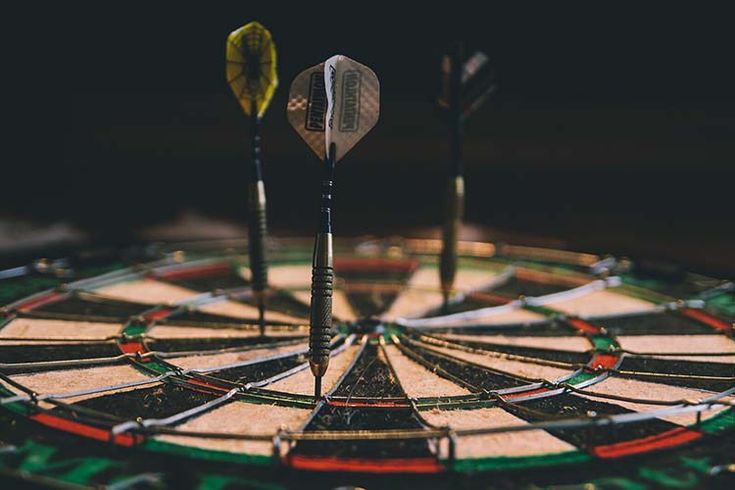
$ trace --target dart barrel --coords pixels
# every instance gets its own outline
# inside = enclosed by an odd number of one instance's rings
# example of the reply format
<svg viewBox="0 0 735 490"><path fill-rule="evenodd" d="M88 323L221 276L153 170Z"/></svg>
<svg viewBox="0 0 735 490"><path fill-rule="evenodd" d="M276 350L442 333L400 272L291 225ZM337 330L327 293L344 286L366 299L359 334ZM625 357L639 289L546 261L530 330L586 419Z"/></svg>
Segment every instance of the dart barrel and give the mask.
<svg viewBox="0 0 735 490"><path fill-rule="evenodd" d="M457 176L449 181L449 186L447 196L447 202L445 219L443 227L443 242L440 260L440 275L441 287L446 301L453 286L455 280L457 265L457 250L459 234L463 218L464 204L464 180L462 176Z"/></svg>
<svg viewBox="0 0 735 490"><path fill-rule="evenodd" d="M328 367L329 362L332 321L332 300L334 279L332 243L332 233L320 233L316 236L313 259L311 295L311 307L309 344L310 352L309 357L311 370L314 376L320 377L324 375Z"/></svg>
<svg viewBox="0 0 735 490"><path fill-rule="evenodd" d="M266 204L265 188L263 180L258 180L250 184L249 193L249 253L252 289L256 295L263 294L268 285L268 274L265 247L265 241L267 233Z"/></svg>

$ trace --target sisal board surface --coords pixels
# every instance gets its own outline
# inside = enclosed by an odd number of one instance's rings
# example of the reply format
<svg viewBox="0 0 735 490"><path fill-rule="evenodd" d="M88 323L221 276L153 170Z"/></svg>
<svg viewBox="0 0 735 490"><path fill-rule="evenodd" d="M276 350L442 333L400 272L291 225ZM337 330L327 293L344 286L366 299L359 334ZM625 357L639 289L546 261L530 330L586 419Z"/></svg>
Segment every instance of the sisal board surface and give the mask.
<svg viewBox="0 0 735 490"><path fill-rule="evenodd" d="M622 348L641 354L652 354L655 358L655 353L730 353L730 356L689 356L685 355L667 356L660 356L661 358L674 360L676 359L703 362L735 363L735 341L723 335L711 334L703 335L658 335L620 336L616 337Z"/></svg>
<svg viewBox="0 0 735 490"><path fill-rule="evenodd" d="M547 337L528 336L528 337L519 336L487 335L453 334L440 334L439 337L449 340L469 341L512 346L539 348L580 352L584 352L589 350L593 347L585 337L581 336L569 336Z"/></svg>
<svg viewBox="0 0 735 490"><path fill-rule="evenodd" d="M121 366L105 366L55 371L51 371L9 376L15 381L41 395L46 394L61 394L94 388L145 380L151 378L128 365ZM62 399L66 403L72 403L86 399L124 391L134 390L139 387L132 387Z"/></svg>
<svg viewBox="0 0 735 490"><path fill-rule="evenodd" d="M468 390L449 381L433 373L404 355L393 345L386 345L385 350L386 354L396 373L401 386L410 398L416 398L440 396L458 396L470 394Z"/></svg>
<svg viewBox="0 0 735 490"><path fill-rule="evenodd" d="M271 348L266 348L247 350L240 352L231 352L215 354L187 356L167 358L166 360L172 364L184 369L199 368L211 368L268 357L295 352L302 350L308 347L308 342L293 345Z"/></svg>
<svg viewBox="0 0 735 490"><path fill-rule="evenodd" d="M583 389L594 393L618 395L634 398L664 401L699 400L712 396L712 392L683 387L673 386L650 382L609 376L602 381ZM616 400L606 400L585 395L579 395L595 400L618 405L637 412L666 409L666 406L638 403ZM661 419L674 423L685 425L694 424L696 417L695 413L662 416ZM702 419L708 418L719 412L723 408L715 408L702 413ZM729 397L725 399L733 400L735 397Z"/></svg>
<svg viewBox="0 0 735 490"><path fill-rule="evenodd" d="M499 456L516 457L562 452L576 449L574 446L542 430L525 431L471 436L459 436L456 449L458 458L499 457ZM526 425L526 422L512 415L501 408L494 407L471 410L462 410L444 411L436 409L420 413L431 423L438 426L450 426L456 430L466 429L489 428Z"/></svg>
<svg viewBox="0 0 735 490"><path fill-rule="evenodd" d="M654 304L643 300L621 294L608 290L602 290L593 292L575 298L557 301L547 304L546 306L570 315L576 315L582 317L604 316L604 315L640 313L656 309Z"/></svg>
<svg viewBox="0 0 735 490"><path fill-rule="evenodd" d="M107 297L132 302L146 304L170 304L192 298L200 293L178 286L150 279L141 279L113 284L94 290L98 294Z"/></svg>
<svg viewBox="0 0 735 490"><path fill-rule="evenodd" d="M176 428L191 431L244 434L262 434L275 435L280 427L296 430L307 420L311 410L262 404L253 404L234 401L185 422ZM205 449L239 453L269 455L272 451L272 443L268 441L254 441L200 438L169 435L154 436L157 440Z"/></svg>
<svg viewBox="0 0 735 490"><path fill-rule="evenodd" d="M394 319L400 317L408 318L417 316L427 311L440 307L443 301L438 268L430 267L420 267L413 274L404 288L389 309L383 316L386 319ZM494 271L478 269L459 269L457 273L455 283L458 292L466 293L480 289L493 283L497 275Z"/></svg>
<svg viewBox="0 0 735 490"><path fill-rule="evenodd" d="M0 330L0 339L18 337L40 339L98 340L118 335L122 330L122 325L113 323L73 321L50 319L16 318Z"/></svg>
<svg viewBox="0 0 735 490"><path fill-rule="evenodd" d="M342 374L349 366L352 361L360 350L360 345L352 345L341 353L331 357L328 369L322 380L322 388L323 392L327 392L334 387ZM314 385L314 378L310 369L304 369L288 377L278 381L265 387L266 389L291 393L313 395Z"/></svg>
<svg viewBox="0 0 735 490"><path fill-rule="evenodd" d="M506 372L506 373L533 380L538 379L543 379L552 381L567 375L571 374L572 371L554 367L505 359L500 357L493 357L485 355L466 352L454 349L430 346L430 349L452 357L471 362L493 369Z"/></svg>

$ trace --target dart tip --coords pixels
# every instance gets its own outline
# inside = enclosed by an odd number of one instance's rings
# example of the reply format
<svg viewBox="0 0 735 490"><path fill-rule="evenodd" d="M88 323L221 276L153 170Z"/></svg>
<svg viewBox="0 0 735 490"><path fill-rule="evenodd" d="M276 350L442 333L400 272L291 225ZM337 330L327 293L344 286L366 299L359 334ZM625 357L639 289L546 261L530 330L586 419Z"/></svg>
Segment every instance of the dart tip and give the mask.
<svg viewBox="0 0 735 490"><path fill-rule="evenodd" d="M320 376L315 376L315 401L318 401L321 397L321 387L322 377Z"/></svg>
<svg viewBox="0 0 735 490"><path fill-rule="evenodd" d="M442 295L443 299L442 308L444 313L447 313L449 309L449 305L450 291L449 289L443 289L442 291Z"/></svg>

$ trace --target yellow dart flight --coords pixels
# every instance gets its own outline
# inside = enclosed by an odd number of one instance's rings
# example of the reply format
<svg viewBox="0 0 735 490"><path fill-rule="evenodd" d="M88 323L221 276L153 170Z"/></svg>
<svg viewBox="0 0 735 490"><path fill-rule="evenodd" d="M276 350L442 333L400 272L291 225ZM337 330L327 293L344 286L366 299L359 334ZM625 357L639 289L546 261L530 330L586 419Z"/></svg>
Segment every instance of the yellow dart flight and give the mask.
<svg viewBox="0 0 735 490"><path fill-rule="evenodd" d="M228 82L244 111L248 115L254 114L260 119L267 109L278 85L276 66L276 49L270 33L262 24L253 21L230 33L227 39L226 54L226 76Z"/></svg>

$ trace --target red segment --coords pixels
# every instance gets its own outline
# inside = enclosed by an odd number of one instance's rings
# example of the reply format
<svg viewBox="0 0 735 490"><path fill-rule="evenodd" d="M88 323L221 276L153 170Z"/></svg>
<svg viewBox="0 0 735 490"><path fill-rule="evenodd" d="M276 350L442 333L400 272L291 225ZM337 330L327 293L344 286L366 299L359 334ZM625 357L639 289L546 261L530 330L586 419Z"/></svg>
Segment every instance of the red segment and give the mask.
<svg viewBox="0 0 735 490"><path fill-rule="evenodd" d="M599 334L601 330L600 328L585 321L577 318L572 318L567 320L568 323L576 329L584 333L589 334Z"/></svg>
<svg viewBox="0 0 735 490"><path fill-rule="evenodd" d="M544 387L526 391L504 394L502 396L503 399L511 399L529 396L537 394L544 393L550 390Z"/></svg>
<svg viewBox="0 0 735 490"><path fill-rule="evenodd" d="M123 342L119 344L120 350L125 354L136 354L141 355L147 352L147 349L143 343L134 341L132 342ZM141 357L140 362L144 362L143 363L151 361L151 357Z"/></svg>
<svg viewBox="0 0 735 490"><path fill-rule="evenodd" d="M733 329L733 325L709 314L702 310L690 308L684 308L680 312L688 317L696 320L713 328L718 331L728 331Z"/></svg>
<svg viewBox="0 0 735 490"><path fill-rule="evenodd" d="M415 270L419 264L417 260L399 259L369 258L353 258L337 257L334 261L334 267L336 271L341 272L347 271L352 272L380 270L386 270L408 272Z"/></svg>
<svg viewBox="0 0 735 490"><path fill-rule="evenodd" d="M220 263L218 264L214 264L177 269L156 273L155 277L172 280L221 275L229 273L232 269L231 263Z"/></svg>
<svg viewBox="0 0 735 490"><path fill-rule="evenodd" d="M621 357L613 354L595 354L586 366L592 369L614 369L617 365Z"/></svg>
<svg viewBox="0 0 735 490"><path fill-rule="evenodd" d="M591 452L596 456L602 458L615 458L668 448L692 442L702 437L701 433L684 427L680 427L659 434L639 439L612 444L593 447Z"/></svg>
<svg viewBox="0 0 735 490"><path fill-rule="evenodd" d="M445 467L435 458L407 458L373 459L343 458L293 455L286 458L292 468L315 471L341 471L371 473L437 473L445 471Z"/></svg>
<svg viewBox="0 0 735 490"><path fill-rule="evenodd" d="M149 322L161 320L171 314L174 310L170 308L161 308L146 314L144 316L145 321Z"/></svg>
<svg viewBox="0 0 735 490"><path fill-rule="evenodd" d="M111 433L107 430L73 421L46 413L40 413L30 416L30 418L44 425L61 430L96 440L107 442L111 441ZM120 434L113 437L112 442L119 445L130 447L138 443L142 442L143 438L141 435L136 436L129 434Z"/></svg>
<svg viewBox="0 0 735 490"><path fill-rule="evenodd" d="M51 303L58 301L65 297L67 295L55 292L51 292L36 298L31 299L23 303L17 307L17 310L21 312L27 312L35 308Z"/></svg>

